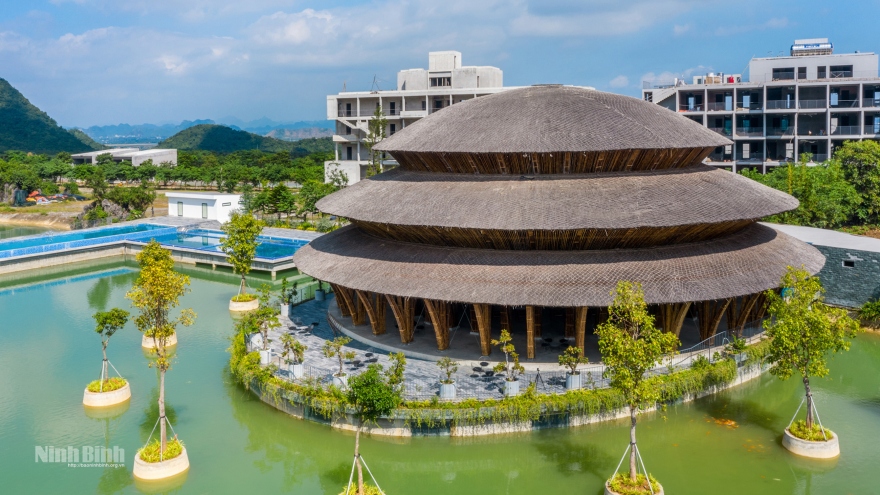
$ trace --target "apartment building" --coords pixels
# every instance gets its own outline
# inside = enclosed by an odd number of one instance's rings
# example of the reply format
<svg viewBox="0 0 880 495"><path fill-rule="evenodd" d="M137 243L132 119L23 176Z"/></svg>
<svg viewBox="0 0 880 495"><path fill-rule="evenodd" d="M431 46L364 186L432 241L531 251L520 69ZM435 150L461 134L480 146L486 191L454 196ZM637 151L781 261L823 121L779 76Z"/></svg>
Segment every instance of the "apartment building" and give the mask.
<svg viewBox="0 0 880 495"><path fill-rule="evenodd" d="M335 122L335 132L333 138L335 145L335 160L325 162L325 180L329 180L330 173L338 169L347 175L350 185L364 177L370 159L369 151L364 143L368 133L368 125L377 108L381 108L387 120L386 135L391 135L420 119L459 102L508 89L503 87L503 74L500 68L488 66L462 66L462 53L455 51L429 52L428 69L409 69L398 72L396 90L345 92L327 96L327 118ZM385 166L395 166L394 161L385 161Z"/></svg>
<svg viewBox="0 0 880 495"><path fill-rule="evenodd" d="M693 77L690 83L677 79L650 84L643 82L642 98L677 112L731 139L734 144L716 149L707 160L709 164L735 171L745 168L757 169L765 173L771 167L797 160L801 154L810 153L814 162L824 161L844 142L849 140L880 139L880 78L878 74L878 55L873 53L835 54L828 38L795 40L787 56L752 58L749 64L747 80L740 74L712 73Z"/></svg>

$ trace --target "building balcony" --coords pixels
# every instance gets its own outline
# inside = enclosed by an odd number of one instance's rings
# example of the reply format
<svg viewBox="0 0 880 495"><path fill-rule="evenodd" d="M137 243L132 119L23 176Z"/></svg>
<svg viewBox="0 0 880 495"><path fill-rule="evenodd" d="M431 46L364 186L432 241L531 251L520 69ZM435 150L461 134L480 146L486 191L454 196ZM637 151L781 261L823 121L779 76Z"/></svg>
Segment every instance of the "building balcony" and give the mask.
<svg viewBox="0 0 880 495"><path fill-rule="evenodd" d="M738 156L736 162L744 162L759 163L763 162L763 152L752 152L747 155Z"/></svg>
<svg viewBox="0 0 880 495"><path fill-rule="evenodd" d="M870 108L880 107L880 99L875 99L872 97L865 97L863 100L862 105L863 107Z"/></svg>
<svg viewBox="0 0 880 495"><path fill-rule="evenodd" d="M793 99L791 100L769 100L766 102L765 109L769 110L784 109L795 109L795 103Z"/></svg>
<svg viewBox="0 0 880 495"><path fill-rule="evenodd" d="M724 136L728 137L732 136L732 132L730 128L720 127L708 127L709 130L717 133Z"/></svg>
<svg viewBox="0 0 880 495"><path fill-rule="evenodd" d="M798 101L798 108L803 109L818 109L823 108L821 109L827 108L827 100L823 99L817 100L802 100Z"/></svg>
<svg viewBox="0 0 880 495"><path fill-rule="evenodd" d="M836 104L832 102L830 106L832 108L858 108L859 104L859 100L838 100Z"/></svg>
<svg viewBox="0 0 880 495"><path fill-rule="evenodd" d="M423 109L416 110L402 110L399 115L403 118L422 118L427 116L428 114L427 110Z"/></svg>
<svg viewBox="0 0 880 495"><path fill-rule="evenodd" d="M736 127L736 136L745 137L763 137L763 129L754 127Z"/></svg>
<svg viewBox="0 0 880 495"><path fill-rule="evenodd" d="M690 107L687 105L680 105L679 110L679 112L700 112L704 111L703 105L702 104L698 104Z"/></svg>
<svg viewBox="0 0 880 495"><path fill-rule="evenodd" d="M817 127L799 127L797 132L797 136L802 137L806 137L810 136L817 137L823 137L828 136L826 129Z"/></svg>
<svg viewBox="0 0 880 495"><path fill-rule="evenodd" d="M874 126L876 125L870 124L864 126L864 134L875 135L880 134L880 125Z"/></svg>
<svg viewBox="0 0 880 495"><path fill-rule="evenodd" d="M355 109L346 110L341 108L338 112L338 117L356 117L357 113Z"/></svg>
<svg viewBox="0 0 880 495"><path fill-rule="evenodd" d="M345 134L341 135L337 134L333 134L332 141L338 143L355 143L359 141L359 137L354 134Z"/></svg>
<svg viewBox="0 0 880 495"><path fill-rule="evenodd" d="M766 135L769 137L794 137L794 127L788 127L784 128L782 127L768 127Z"/></svg>
<svg viewBox="0 0 880 495"><path fill-rule="evenodd" d="M861 130L861 126L838 126L832 130L831 135L854 135L856 136L860 134Z"/></svg>
<svg viewBox="0 0 880 495"><path fill-rule="evenodd" d="M829 155L827 154L811 154L811 157L810 161L813 162L819 163L827 161L829 159ZM807 152L802 152L805 153Z"/></svg>
<svg viewBox="0 0 880 495"><path fill-rule="evenodd" d="M744 106L741 101L737 105L736 111L759 111L763 109L762 103L758 102L751 102L748 106Z"/></svg>
<svg viewBox="0 0 880 495"><path fill-rule="evenodd" d="M733 107L732 103L722 102L711 102L706 105L708 111L733 111Z"/></svg>

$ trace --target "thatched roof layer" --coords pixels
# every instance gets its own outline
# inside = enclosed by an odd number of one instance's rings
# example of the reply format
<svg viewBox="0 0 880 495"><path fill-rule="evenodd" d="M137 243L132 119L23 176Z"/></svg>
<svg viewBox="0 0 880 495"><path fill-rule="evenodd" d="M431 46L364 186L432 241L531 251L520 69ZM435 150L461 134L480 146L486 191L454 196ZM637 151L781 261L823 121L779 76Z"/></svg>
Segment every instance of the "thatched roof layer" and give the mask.
<svg viewBox="0 0 880 495"><path fill-rule="evenodd" d="M719 299L756 293L777 286L788 265L801 266L815 275L824 265L824 258L815 248L760 224L755 224L733 235L706 242L644 249L628 249L601 251L506 251L441 247L378 239L349 226L318 238L297 251L293 261L302 272L325 281L355 289L394 295L450 301L514 306L529 305L566 307L571 306L608 306L612 301L611 292L620 280L642 282L647 303L670 303Z"/></svg>
<svg viewBox="0 0 880 495"><path fill-rule="evenodd" d="M461 102L419 120L379 143L374 149L393 153L397 151L439 153L505 153L582 152L620 150L701 148L732 144L729 140L691 120L667 109L635 98L578 87L562 86L534 86L510 90Z"/></svg>
<svg viewBox="0 0 880 495"><path fill-rule="evenodd" d="M320 211L366 222L412 226L428 226L466 229L525 230L624 229L717 223L760 218L797 208L799 202L791 196L738 175L703 165L690 168L648 172L534 176L435 174L393 170L365 180L327 196L316 204Z"/></svg>

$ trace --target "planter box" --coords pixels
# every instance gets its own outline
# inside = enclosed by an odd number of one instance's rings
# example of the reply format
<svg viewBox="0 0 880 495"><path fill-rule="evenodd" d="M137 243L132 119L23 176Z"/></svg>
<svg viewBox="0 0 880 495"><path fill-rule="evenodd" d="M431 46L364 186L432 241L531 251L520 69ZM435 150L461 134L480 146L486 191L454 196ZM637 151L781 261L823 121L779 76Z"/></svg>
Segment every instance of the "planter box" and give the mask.
<svg viewBox="0 0 880 495"><path fill-rule="evenodd" d="M181 474L189 469L189 463L186 449L184 448L180 455L172 459L155 463L149 463L142 460L138 454L135 455L133 474L135 478L143 480L160 480L172 477Z"/></svg>
<svg viewBox="0 0 880 495"><path fill-rule="evenodd" d="M325 299L326 294L324 290L322 289L316 289L314 293L314 299L317 301L324 301Z"/></svg>
<svg viewBox="0 0 880 495"><path fill-rule="evenodd" d="M260 353L260 364L264 366L269 365L271 362L271 350L261 350Z"/></svg>
<svg viewBox="0 0 880 495"><path fill-rule="evenodd" d="M454 381L453 383L440 383L440 390L439 395L440 399L455 399L456 395L456 389Z"/></svg>
<svg viewBox="0 0 880 495"><path fill-rule="evenodd" d="M604 494L607 495L619 495L618 492L613 491L609 488L609 484L606 480ZM655 492L655 495L664 495L664 491L662 485L659 486L659 491Z"/></svg>
<svg viewBox="0 0 880 495"><path fill-rule="evenodd" d="M566 390L576 390L582 388L582 375L578 372L575 374L566 373Z"/></svg>
<svg viewBox="0 0 880 495"><path fill-rule="evenodd" d="M142 342L141 344L142 348L150 350L156 349L155 340L151 337L147 337L145 334L142 338ZM176 333L165 339L165 343L166 349L173 346L177 345L178 341Z"/></svg>
<svg viewBox="0 0 880 495"><path fill-rule="evenodd" d="M820 459L830 459L838 457L840 453L838 436L832 432L832 438L827 441L809 441L798 438L791 434L787 428L785 428L782 443L785 448L794 454L805 457Z"/></svg>
<svg viewBox="0 0 880 495"><path fill-rule="evenodd" d="M290 306L291 305L282 303L280 306L280 316L285 317L289 317L290 313Z"/></svg>
<svg viewBox="0 0 880 495"><path fill-rule="evenodd" d="M288 364L288 370L293 378L298 379L304 377L304 364L301 363L297 364Z"/></svg>
<svg viewBox="0 0 880 495"><path fill-rule="evenodd" d="M339 388L346 388L347 386L347 375L337 376L334 373L333 378L333 385Z"/></svg>
<svg viewBox="0 0 880 495"><path fill-rule="evenodd" d="M510 381L504 380L504 396L509 397L518 396L520 388L520 383L518 380Z"/></svg>

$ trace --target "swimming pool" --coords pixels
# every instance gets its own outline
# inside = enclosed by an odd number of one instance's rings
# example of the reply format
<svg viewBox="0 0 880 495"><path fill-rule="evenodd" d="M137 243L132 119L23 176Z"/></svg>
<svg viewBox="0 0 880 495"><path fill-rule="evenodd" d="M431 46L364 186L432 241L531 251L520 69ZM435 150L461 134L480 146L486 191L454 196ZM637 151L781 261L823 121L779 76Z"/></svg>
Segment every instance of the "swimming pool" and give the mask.
<svg viewBox="0 0 880 495"><path fill-rule="evenodd" d="M214 252L221 252L220 241L224 234L220 231L201 229L193 229L183 232L176 232L153 236L159 243L165 246L177 247ZM259 244L256 250L256 257L266 259L277 259L291 256L301 247L307 244L308 240L275 237L262 235L258 237Z"/></svg>
<svg viewBox="0 0 880 495"><path fill-rule="evenodd" d="M41 235L0 241L0 258L6 258L79 248L129 240L142 240L147 241L151 238L177 233L177 229L173 227L143 223L139 224L105 227L101 228L80 230L66 233Z"/></svg>

